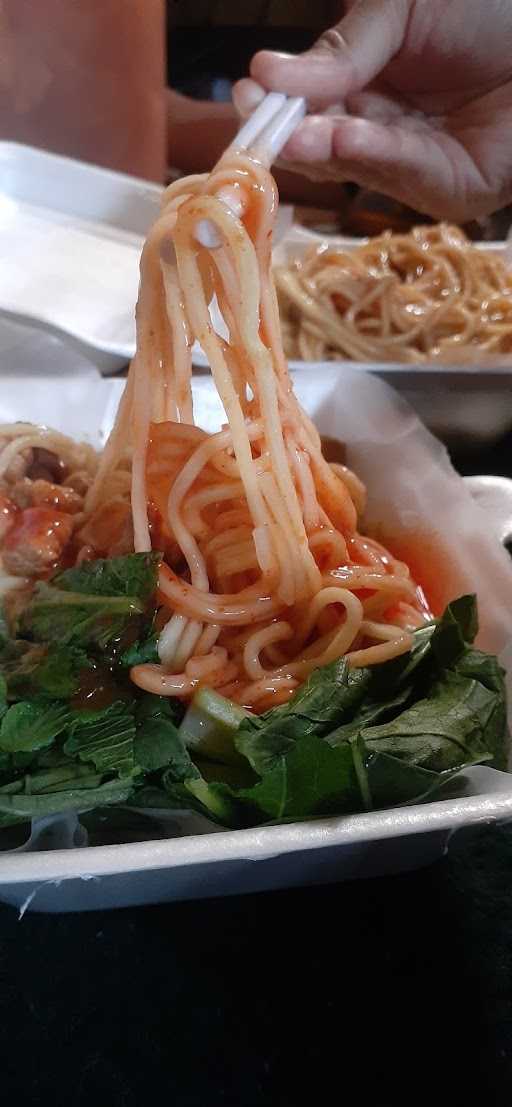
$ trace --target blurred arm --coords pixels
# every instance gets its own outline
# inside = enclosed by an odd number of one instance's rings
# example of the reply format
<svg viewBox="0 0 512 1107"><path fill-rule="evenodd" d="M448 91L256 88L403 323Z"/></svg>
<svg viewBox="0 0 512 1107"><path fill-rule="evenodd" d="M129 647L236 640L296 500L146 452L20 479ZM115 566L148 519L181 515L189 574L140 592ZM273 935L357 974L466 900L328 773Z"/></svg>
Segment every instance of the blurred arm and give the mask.
<svg viewBox="0 0 512 1107"><path fill-rule="evenodd" d="M154 180L163 180L165 163L165 43L164 0L39 0L4 0L0 5L0 137L38 146Z"/></svg>

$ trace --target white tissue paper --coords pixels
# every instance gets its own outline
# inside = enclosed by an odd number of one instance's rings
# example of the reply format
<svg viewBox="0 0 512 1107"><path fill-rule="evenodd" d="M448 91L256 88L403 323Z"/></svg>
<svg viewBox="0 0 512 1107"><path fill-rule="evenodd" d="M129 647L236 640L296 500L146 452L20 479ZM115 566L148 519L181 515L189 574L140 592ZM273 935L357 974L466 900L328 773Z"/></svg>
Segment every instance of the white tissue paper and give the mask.
<svg viewBox="0 0 512 1107"><path fill-rule="evenodd" d="M477 592L480 622L479 647L498 654L512 641L512 561L497 539L498 529L484 510L473 499L462 478L455 472L445 448L424 426L407 403L389 385L369 373L344 367L342 375L335 367L318 366L312 371L306 369L292 373L297 395L323 435L341 440L347 446L347 463L367 485L368 500L363 527L414 566L420 580L425 582L437 615L450 600L467 592ZM222 409L209 377L195 380L195 418L207 430L216 430L223 420Z"/></svg>

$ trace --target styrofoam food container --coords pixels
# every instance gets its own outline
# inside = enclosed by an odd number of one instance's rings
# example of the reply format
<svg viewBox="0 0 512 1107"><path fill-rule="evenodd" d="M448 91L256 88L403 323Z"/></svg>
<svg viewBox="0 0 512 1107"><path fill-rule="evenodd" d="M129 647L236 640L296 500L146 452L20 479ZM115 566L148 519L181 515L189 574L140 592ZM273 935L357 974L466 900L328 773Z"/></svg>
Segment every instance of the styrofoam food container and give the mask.
<svg viewBox="0 0 512 1107"><path fill-rule="evenodd" d="M44 912L84 911L281 889L411 870L431 862L442 855L454 834L466 827L488 825L512 817L512 784L508 774L481 767L471 769L466 775L466 792L460 798L393 810L242 831L208 833L129 844L73 848L73 822L65 827L55 826L54 850L44 849L44 843L34 842L34 851L0 855L0 901L14 905L23 913L27 909ZM174 830L179 833L178 819Z"/></svg>
<svg viewBox="0 0 512 1107"><path fill-rule="evenodd" d="M123 368L135 352L135 306L138 292L140 255L148 231L159 212L163 189L155 184L20 144L0 141L0 313L16 320L44 328L64 338L106 374ZM278 216L278 235L292 223L291 209L283 205Z"/></svg>
<svg viewBox="0 0 512 1107"><path fill-rule="evenodd" d="M241 831L222 831L198 816L167 811L146 824L144 841L87 846L87 835L75 814L35 821L31 837L19 851L0 854L0 901L36 911L75 911L232 894L340 880L414 868L440 856L453 834L463 828L512 817L512 776L486 767L475 767L459 778L457 796L425 805ZM4 342L4 357L12 372L1 380L0 420L21 418L42 422L97 442L104 439L111 424L124 382L104 378L73 355L69 374L52 373L53 340L32 334L42 372L30 376L31 345ZM488 515L482 522L500 542L512 536L512 483L502 478L470 478L469 487ZM331 415L339 400L336 370L331 367L315 379L299 373L295 382L299 398L329 434ZM203 427L216 429L222 412L210 381L202 376L194 382L196 412ZM352 377L360 393L371 379L366 374ZM385 386L371 381L372 394Z"/></svg>
<svg viewBox="0 0 512 1107"><path fill-rule="evenodd" d="M135 343L134 309L138 291L140 254L148 230L158 213L163 188L155 184L16 143L0 141L0 312L63 335L104 372L120 370L133 355Z"/></svg>
<svg viewBox="0 0 512 1107"><path fill-rule="evenodd" d="M390 363L358 363L348 360L323 362L289 361L291 370L316 373L325 365L338 367L341 375L344 367L376 373L406 397L428 427L440 438L451 443L463 442L477 447L498 440L512 425L512 354L509 361L485 367L477 363L470 365L457 365ZM293 223L273 251L274 264L278 265L302 256L309 247L325 243L351 251L367 240L344 236L319 235ZM509 258L509 247L503 242L477 242L474 246ZM198 345L194 349L194 362L204 368L208 361ZM222 334L222 326L214 305L212 311L214 322Z"/></svg>

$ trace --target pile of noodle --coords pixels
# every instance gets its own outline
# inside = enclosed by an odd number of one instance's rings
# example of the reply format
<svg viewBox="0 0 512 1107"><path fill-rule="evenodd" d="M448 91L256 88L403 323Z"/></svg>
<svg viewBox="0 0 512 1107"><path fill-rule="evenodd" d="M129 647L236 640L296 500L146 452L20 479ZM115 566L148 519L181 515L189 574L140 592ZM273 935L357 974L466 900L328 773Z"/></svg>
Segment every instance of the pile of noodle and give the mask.
<svg viewBox="0 0 512 1107"><path fill-rule="evenodd" d="M125 468L127 449L132 451L131 500L134 550L161 549L164 553L159 582L160 621L159 665L138 665L131 673L136 684L150 692L188 698L202 682L258 712L287 699L312 670L344 655L352 666L372 665L409 650L412 630L429 616L424 596L411 578L407 566L357 530L366 492L357 477L344 466L325 461L318 433L295 398L282 348L276 297L271 275L272 229L277 203L273 182L266 170L248 155L228 153L210 176L190 178L171 185L143 252L137 319L137 349L116 423L85 501L89 534L94 535L94 516L105 502L105 487ZM197 339L208 357L214 382L227 417L220 432L208 436L194 424L191 384L191 347ZM199 245L195 234L201 219L214 224L223 244L213 251ZM217 195L225 184L241 190L244 216L237 218ZM208 308L214 292L229 335L227 341L214 332Z"/></svg>
<svg viewBox="0 0 512 1107"><path fill-rule="evenodd" d="M502 257L472 245L460 229L444 224L420 227L406 234L387 232L349 250L326 244L310 247L304 255L288 264L276 266L274 272L278 295L285 352L288 358L308 361L349 360L360 362L424 363L438 360L447 364L501 357L512 354L512 276Z"/></svg>

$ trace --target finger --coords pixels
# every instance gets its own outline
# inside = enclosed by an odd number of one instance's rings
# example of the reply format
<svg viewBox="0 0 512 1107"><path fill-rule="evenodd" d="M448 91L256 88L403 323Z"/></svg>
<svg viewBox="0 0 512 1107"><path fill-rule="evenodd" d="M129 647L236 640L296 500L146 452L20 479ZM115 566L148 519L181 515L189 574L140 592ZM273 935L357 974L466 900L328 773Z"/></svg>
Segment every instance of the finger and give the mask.
<svg viewBox="0 0 512 1107"><path fill-rule="evenodd" d="M251 64L251 77L265 89L281 91L291 95L304 95L312 104L322 105L363 87L377 76L399 50L406 33L412 0L358 0L345 17L333 28L322 35L310 50L297 56L267 51L256 53Z"/></svg>
<svg viewBox="0 0 512 1107"><path fill-rule="evenodd" d="M317 178L318 172L377 191L434 217L459 220L469 217L468 197L482 191L476 179L474 165L466 150L453 138L419 125L417 131L399 123L383 124L377 121L348 116L337 118L322 116L310 116L293 135L283 152L288 163Z"/></svg>
<svg viewBox="0 0 512 1107"><path fill-rule="evenodd" d="M404 105L400 100L382 92L374 90L365 91L353 94L347 97L345 106L349 114L370 120L379 121L383 123L396 122L404 117ZM420 117L421 113L415 113L407 108L407 113L409 117L416 114Z"/></svg>
<svg viewBox="0 0 512 1107"><path fill-rule="evenodd" d="M234 85L232 91L232 97L234 105L237 111L242 118L247 118L259 105L263 99L267 91L250 78L243 78Z"/></svg>
<svg viewBox="0 0 512 1107"><path fill-rule="evenodd" d="M322 115L309 115L292 135L281 154L281 160L312 165L318 163L333 161L333 134L334 126L340 121L333 117Z"/></svg>

